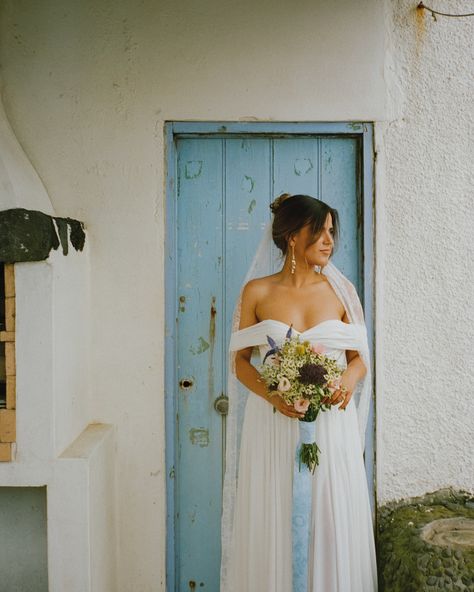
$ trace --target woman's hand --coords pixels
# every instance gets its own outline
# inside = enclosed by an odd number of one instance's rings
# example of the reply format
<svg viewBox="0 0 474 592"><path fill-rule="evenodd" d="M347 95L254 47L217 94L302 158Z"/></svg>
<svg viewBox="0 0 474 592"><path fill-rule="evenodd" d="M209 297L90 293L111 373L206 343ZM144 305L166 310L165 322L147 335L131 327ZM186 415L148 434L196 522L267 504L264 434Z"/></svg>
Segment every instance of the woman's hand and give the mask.
<svg viewBox="0 0 474 592"><path fill-rule="evenodd" d="M341 403L338 410L344 410L348 405L358 381L357 375L348 367L342 374L340 378L338 387L334 391L331 397L326 397L321 402L333 405ZM346 390L344 391L344 386Z"/></svg>
<svg viewBox="0 0 474 592"><path fill-rule="evenodd" d="M304 417L305 413L296 411L293 405L287 404L281 395L279 391L275 390L276 391L269 391L267 400L280 412L288 417L293 418L299 418Z"/></svg>

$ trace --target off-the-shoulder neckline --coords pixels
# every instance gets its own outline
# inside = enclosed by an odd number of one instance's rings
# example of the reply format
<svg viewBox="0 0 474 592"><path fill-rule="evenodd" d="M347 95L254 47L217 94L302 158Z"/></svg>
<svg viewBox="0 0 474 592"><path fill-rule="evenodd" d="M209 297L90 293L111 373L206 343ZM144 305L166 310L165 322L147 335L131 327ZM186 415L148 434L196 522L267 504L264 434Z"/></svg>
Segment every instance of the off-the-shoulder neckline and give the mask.
<svg viewBox="0 0 474 592"><path fill-rule="evenodd" d="M307 333L325 324L333 322L340 323L349 326L354 324L352 323L347 323L339 319L326 319L307 329L301 332L293 328L292 327L292 331L300 335ZM275 319L263 319L263 320L242 329L235 331L236 333L249 330L255 327L265 323L271 322L280 324L284 326L288 329L291 326L282 321Z"/></svg>

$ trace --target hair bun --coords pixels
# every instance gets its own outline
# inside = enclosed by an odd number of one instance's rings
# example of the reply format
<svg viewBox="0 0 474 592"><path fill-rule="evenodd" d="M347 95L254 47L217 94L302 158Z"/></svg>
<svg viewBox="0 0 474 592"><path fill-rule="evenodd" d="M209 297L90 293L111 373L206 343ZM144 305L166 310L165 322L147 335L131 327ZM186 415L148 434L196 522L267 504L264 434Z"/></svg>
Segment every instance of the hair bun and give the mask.
<svg viewBox="0 0 474 592"><path fill-rule="evenodd" d="M287 193L284 193L279 196L270 204L270 208L273 213L275 213L281 206L283 202L287 199L291 197L291 194Z"/></svg>

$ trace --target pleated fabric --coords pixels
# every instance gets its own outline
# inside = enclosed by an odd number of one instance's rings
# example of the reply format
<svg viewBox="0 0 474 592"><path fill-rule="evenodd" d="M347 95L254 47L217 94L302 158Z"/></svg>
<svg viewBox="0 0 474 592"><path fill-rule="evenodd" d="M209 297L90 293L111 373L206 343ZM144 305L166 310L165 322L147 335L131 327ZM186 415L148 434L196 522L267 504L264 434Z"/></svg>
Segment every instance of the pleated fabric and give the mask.
<svg viewBox="0 0 474 592"><path fill-rule="evenodd" d="M238 592L302 592L293 588L292 557L292 495L295 452L299 438L299 421L272 410L274 406L252 392L246 403L240 446L234 526L232 534L232 558L230 568L230 581ZM311 522L307 574L308 592L377 592L375 545L369 496L358 427L356 406L352 398L345 411L340 411L337 405L319 414L316 420L316 441L320 449L320 461L312 478ZM325 354L334 358L342 367L346 367L345 349L356 349L363 334L358 326L333 319L321 323L299 335L313 343L322 343L326 348ZM232 334L231 346L234 350L257 344L262 361L268 347L266 336L270 335L277 341L283 340L288 327L279 321L267 320Z"/></svg>

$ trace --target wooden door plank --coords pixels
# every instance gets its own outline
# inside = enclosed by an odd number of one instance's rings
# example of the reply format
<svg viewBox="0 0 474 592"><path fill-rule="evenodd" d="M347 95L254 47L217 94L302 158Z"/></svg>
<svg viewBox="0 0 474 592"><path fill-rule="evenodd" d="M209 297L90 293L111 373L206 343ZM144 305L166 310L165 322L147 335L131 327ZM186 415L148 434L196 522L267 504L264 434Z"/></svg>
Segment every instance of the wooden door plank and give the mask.
<svg viewBox="0 0 474 592"><path fill-rule="evenodd" d="M179 510L177 529L179 552L176 561L179 571L179 589L189 589L189 581L194 581L199 589L201 582L206 589L217 579L219 566L215 563L220 549L219 530L219 507L221 495L221 443L220 438L221 418L214 408L214 402L223 390L222 332L224 303L223 284L223 170L224 146L222 140L209 139L179 140L178 153L178 297L179 301L177 333L178 341L177 405L179 420L178 432L177 503Z"/></svg>

